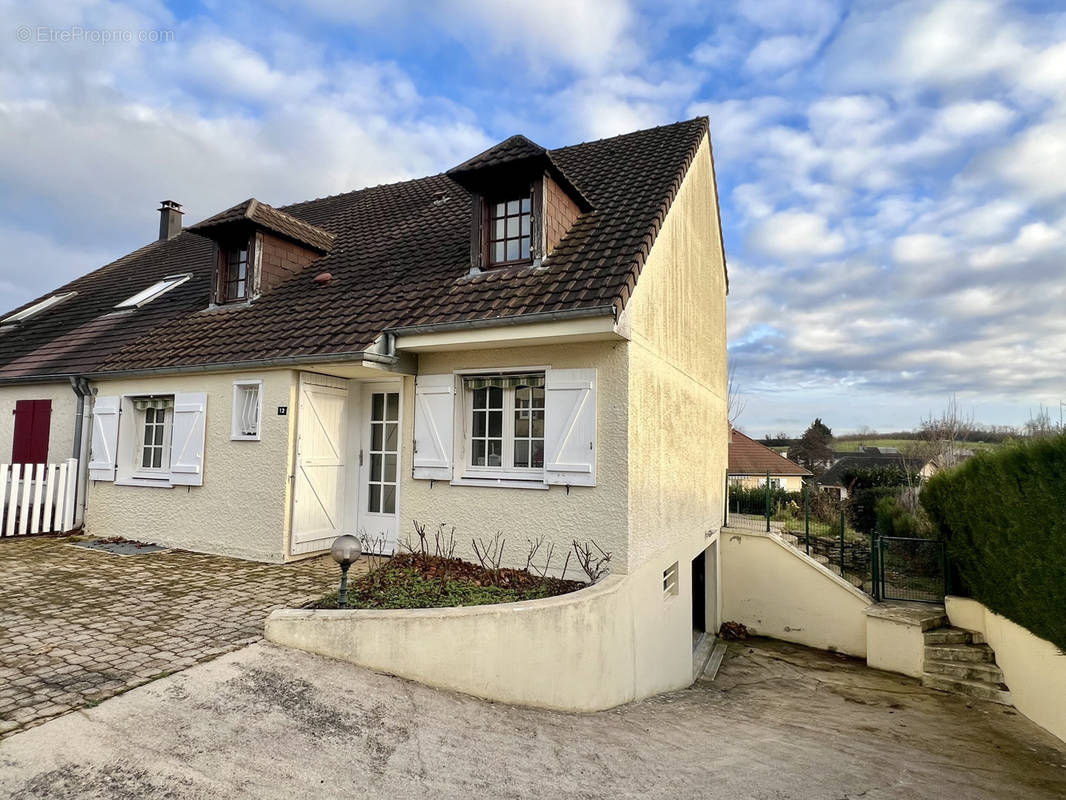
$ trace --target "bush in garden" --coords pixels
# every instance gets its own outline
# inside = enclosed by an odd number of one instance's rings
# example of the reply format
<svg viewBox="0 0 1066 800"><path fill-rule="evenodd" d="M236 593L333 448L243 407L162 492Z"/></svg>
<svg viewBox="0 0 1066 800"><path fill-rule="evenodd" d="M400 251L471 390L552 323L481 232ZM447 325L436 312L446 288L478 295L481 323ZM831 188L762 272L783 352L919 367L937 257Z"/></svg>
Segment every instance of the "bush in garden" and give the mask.
<svg viewBox="0 0 1066 800"><path fill-rule="evenodd" d="M975 456L957 468L933 476L922 491L920 500L940 537L946 540L949 556L963 585L962 589L991 609L1066 650L1066 435L1011 445Z"/></svg>

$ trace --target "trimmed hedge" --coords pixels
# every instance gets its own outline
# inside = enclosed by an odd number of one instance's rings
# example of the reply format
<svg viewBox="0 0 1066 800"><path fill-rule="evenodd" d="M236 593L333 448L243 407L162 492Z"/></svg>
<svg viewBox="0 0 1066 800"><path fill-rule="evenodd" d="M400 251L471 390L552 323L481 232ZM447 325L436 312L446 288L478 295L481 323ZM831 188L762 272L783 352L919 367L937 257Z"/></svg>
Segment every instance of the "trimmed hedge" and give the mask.
<svg viewBox="0 0 1066 800"><path fill-rule="evenodd" d="M930 479L921 494L921 501L939 535L947 542L948 552L966 591L989 608L1066 651L1066 435L1013 445L976 456L957 468L939 474Z"/></svg>

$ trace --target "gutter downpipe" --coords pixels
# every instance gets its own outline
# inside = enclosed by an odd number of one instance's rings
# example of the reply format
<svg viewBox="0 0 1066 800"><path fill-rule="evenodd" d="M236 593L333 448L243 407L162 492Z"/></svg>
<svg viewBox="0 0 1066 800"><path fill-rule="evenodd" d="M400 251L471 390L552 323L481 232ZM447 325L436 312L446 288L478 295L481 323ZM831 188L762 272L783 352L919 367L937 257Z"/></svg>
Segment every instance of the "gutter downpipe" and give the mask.
<svg viewBox="0 0 1066 800"><path fill-rule="evenodd" d="M85 519L85 511L87 503L88 468L91 427L91 408L86 399L91 399L93 392L87 379L81 376L70 376L70 382L77 399L74 430L74 437L72 457L77 460L77 474L74 525L75 529L83 527Z"/></svg>

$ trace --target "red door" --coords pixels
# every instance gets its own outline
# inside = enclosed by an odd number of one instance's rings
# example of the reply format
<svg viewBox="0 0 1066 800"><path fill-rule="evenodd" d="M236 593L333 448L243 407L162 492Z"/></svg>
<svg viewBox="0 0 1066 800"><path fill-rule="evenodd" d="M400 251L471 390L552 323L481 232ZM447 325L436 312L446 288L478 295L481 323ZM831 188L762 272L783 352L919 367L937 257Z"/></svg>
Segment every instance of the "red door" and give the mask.
<svg viewBox="0 0 1066 800"><path fill-rule="evenodd" d="M12 459L12 463L19 464L47 463L50 431L51 399L44 400L20 400L16 401Z"/></svg>

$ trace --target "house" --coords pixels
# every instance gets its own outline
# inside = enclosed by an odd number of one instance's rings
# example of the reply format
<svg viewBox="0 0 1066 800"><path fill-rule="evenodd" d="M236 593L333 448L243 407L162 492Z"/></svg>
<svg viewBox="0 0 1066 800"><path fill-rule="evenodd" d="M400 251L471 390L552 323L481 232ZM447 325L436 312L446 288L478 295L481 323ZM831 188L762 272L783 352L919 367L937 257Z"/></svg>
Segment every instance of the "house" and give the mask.
<svg viewBox="0 0 1066 800"><path fill-rule="evenodd" d="M325 552L338 534L364 532L392 551L417 522L454 524L461 555L471 556L469 541L502 531L510 544L504 563L524 564L525 540L543 536L563 553L578 539L608 551L635 642L636 696L689 684L693 630L717 629L718 543L727 459L725 308L727 282L707 118L697 119L550 151L516 135L442 174L275 208L252 198L183 229L181 205L162 203L159 239L18 309L0 322L0 393L5 408L27 399L49 409L48 460L75 453L82 464L85 531L267 562L280 562Z"/></svg>
<svg viewBox="0 0 1066 800"><path fill-rule="evenodd" d="M764 487L769 476L771 487L791 491L801 491L804 478L812 476L812 472L735 429L731 429L728 450L728 478L730 486L739 486L746 489Z"/></svg>
<svg viewBox="0 0 1066 800"><path fill-rule="evenodd" d="M826 491L841 499L846 499L851 489L847 477L848 473L858 469L881 469L904 468L923 477L930 473L930 462L924 459L911 457L900 453L897 448L861 447L857 452L834 452L834 461L831 467L818 478L818 484L822 490Z"/></svg>

